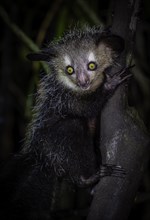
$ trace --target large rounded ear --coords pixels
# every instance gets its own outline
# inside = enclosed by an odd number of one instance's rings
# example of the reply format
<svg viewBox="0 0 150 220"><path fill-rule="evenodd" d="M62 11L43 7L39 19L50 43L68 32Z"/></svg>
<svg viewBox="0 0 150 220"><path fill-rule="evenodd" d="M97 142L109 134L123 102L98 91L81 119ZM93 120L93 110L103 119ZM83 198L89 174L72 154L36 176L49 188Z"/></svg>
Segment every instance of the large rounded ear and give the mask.
<svg viewBox="0 0 150 220"><path fill-rule="evenodd" d="M99 43L104 43L105 45L106 46L110 48L115 52L119 54L124 50L124 48L125 44L123 38L119 37L121 36L115 35L109 35L111 36L106 36L101 38Z"/></svg>
<svg viewBox="0 0 150 220"><path fill-rule="evenodd" d="M27 58L32 61L49 61L53 58L57 56L56 53L57 52L49 48L45 48L47 49L43 49L42 51L30 53L27 55Z"/></svg>

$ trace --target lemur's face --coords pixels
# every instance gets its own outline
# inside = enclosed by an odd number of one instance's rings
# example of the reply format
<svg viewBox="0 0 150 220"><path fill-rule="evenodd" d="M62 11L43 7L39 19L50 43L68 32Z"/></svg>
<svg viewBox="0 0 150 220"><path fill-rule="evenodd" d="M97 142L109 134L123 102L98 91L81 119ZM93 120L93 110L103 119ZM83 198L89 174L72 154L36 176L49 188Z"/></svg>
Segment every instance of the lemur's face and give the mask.
<svg viewBox="0 0 150 220"><path fill-rule="evenodd" d="M100 44L96 46L93 42L89 42L85 44L84 43L83 41L79 41L77 46L75 43L70 46L68 44L66 48L61 48L60 50L60 54L53 62L56 73L57 71L57 76L58 78L64 86L69 88L77 92L85 92L83 93L91 92L95 90L101 85L104 80L104 70L111 65L113 61L112 56L112 49L103 44Z"/></svg>
<svg viewBox="0 0 150 220"><path fill-rule="evenodd" d="M58 81L66 88L68 88L75 92L82 93L89 93L94 91L103 84L105 76L104 72L106 68L112 65L115 57L123 50L123 40L119 37L115 35L107 34L98 29L93 28L85 31L80 30L71 32L67 34L61 39L55 43L50 44L48 48L38 53L31 54L27 57L32 60L42 60L48 62L52 70L52 74L55 74Z"/></svg>

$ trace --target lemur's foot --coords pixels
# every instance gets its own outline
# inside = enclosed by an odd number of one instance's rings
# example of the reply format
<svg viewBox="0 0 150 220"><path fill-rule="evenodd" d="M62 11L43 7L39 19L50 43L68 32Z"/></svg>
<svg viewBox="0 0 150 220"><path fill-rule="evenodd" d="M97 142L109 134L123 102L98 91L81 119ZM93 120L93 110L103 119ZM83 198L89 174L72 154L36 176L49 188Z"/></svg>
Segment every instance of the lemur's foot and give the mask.
<svg viewBox="0 0 150 220"><path fill-rule="evenodd" d="M97 183L100 179L101 178L107 176L111 176L115 177L124 178L126 173L124 169L120 166L119 165L105 164L106 165L102 165L101 164L100 169L97 173L90 177L86 179L82 176L81 176L79 185L82 187L86 187L91 186Z"/></svg>

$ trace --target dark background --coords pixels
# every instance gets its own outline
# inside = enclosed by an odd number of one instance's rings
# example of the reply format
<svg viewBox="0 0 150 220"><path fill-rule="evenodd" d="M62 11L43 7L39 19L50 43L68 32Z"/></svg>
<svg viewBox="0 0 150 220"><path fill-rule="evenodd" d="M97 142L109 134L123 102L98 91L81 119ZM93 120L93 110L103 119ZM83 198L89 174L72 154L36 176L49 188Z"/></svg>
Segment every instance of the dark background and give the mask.
<svg viewBox="0 0 150 220"><path fill-rule="evenodd" d="M0 162L6 161L10 154L18 151L22 145L25 134L26 126L32 117L32 107L34 103L34 95L37 89L39 80L42 75L42 67L39 63L33 64L26 59L26 56L30 50L31 46L23 41L21 36L18 36L9 26L10 22L6 23L4 20L3 8L7 13L11 21L15 24L31 39L41 48L47 45L52 39L57 38L67 29L80 23L80 25L86 24L93 25L101 24L109 26L110 22L110 15L111 1L101 0L76 0L72 1L66 0L40 0L36 1L32 0L1 0L0 17L0 70ZM140 21L137 28L137 32L135 40L134 59L136 66L133 71L134 77L131 82L129 88L129 104L137 109L148 130L150 130L150 0L144 0L142 4L140 16ZM150 169L148 170L143 178L139 192L135 202L135 206L131 214L131 219L135 217L140 220L150 220L150 177L149 173Z"/></svg>

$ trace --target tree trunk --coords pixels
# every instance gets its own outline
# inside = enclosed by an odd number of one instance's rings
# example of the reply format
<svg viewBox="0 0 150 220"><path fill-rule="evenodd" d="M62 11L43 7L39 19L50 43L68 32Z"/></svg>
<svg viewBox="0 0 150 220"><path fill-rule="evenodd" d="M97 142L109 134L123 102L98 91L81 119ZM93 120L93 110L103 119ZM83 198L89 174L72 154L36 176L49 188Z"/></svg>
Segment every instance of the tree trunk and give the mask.
<svg viewBox="0 0 150 220"><path fill-rule="evenodd" d="M100 147L102 155L102 163L107 164L114 164L122 166L126 172L125 178L113 177L109 176L101 179L95 189L94 197L92 203L87 220L126 220L128 217L131 209L133 205L137 190L140 184L140 181L148 160L149 151L148 147L149 141L149 137L144 126L142 121L139 118L135 110L130 108L127 103L127 90L124 84L123 86L119 87L113 96L108 102L102 112L101 119L101 145ZM136 16L140 1L120 0L116 0L114 6L114 16L112 28L113 33L117 34L124 38L126 43L126 49L131 47L131 41L135 33L135 28L137 19ZM125 66L126 52L121 57L120 63L122 67ZM112 71L119 71L119 67Z"/></svg>

